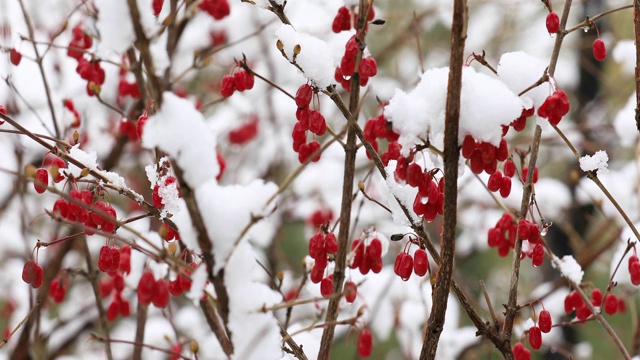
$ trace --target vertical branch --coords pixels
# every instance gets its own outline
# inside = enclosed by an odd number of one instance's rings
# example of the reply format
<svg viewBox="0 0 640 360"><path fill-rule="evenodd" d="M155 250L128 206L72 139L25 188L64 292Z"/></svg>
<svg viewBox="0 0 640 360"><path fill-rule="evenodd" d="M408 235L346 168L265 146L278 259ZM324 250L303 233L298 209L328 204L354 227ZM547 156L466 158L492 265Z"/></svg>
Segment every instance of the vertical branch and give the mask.
<svg viewBox="0 0 640 360"><path fill-rule="evenodd" d="M634 33L636 49L636 66L635 71L636 93L636 105L635 114L636 126L640 132L640 42L640 0L634 0Z"/></svg>
<svg viewBox="0 0 640 360"><path fill-rule="evenodd" d="M357 149L356 142L356 132L359 103L360 86L359 65L362 58L362 50L364 49L365 27L367 15L366 9L371 5L371 1L360 0L357 24L356 28L358 48L356 55L356 67L351 78L349 111L351 115L347 125L347 139L345 147L345 158L339 234L338 235L338 251L335 258L335 266L333 276L333 294L341 294L345 276L346 261L348 250L349 234L353 196L353 189L355 174L355 162ZM333 340L339 304L342 296L333 296L329 303L325 320L326 325L322 335L318 359L323 360L329 359Z"/></svg>
<svg viewBox="0 0 640 360"><path fill-rule="evenodd" d="M451 283L455 250L457 214L457 186L459 153L458 140L461 92L462 82L462 70L464 59L464 49L466 38L467 8L466 0L455 0L452 27L450 65L448 81L445 122L444 153L444 209L443 232L441 240L440 261L437 268L433 304L425 333L420 359L435 359L439 338L443 328Z"/></svg>
<svg viewBox="0 0 640 360"><path fill-rule="evenodd" d="M132 355L132 360L141 360L144 340L144 335L146 326L147 314L147 306L138 303L137 307L136 316L136 331L135 338L134 351Z"/></svg>

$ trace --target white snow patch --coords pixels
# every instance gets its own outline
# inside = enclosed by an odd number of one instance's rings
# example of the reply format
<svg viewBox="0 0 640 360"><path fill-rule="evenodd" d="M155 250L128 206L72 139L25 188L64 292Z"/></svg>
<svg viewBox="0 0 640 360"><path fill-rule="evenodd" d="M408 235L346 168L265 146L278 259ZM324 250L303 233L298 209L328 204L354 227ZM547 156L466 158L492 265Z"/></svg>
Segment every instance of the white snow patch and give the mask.
<svg viewBox="0 0 640 360"><path fill-rule="evenodd" d="M545 71L547 64L541 60L521 51L502 54L497 69L500 79L516 94L518 94L532 85L542 77ZM549 88L548 84L544 83L528 91L520 97L523 102L523 106L528 109L532 106L539 107L544 101L549 94Z"/></svg>
<svg viewBox="0 0 640 360"><path fill-rule="evenodd" d="M334 61L330 47L327 43L317 38L307 34L296 32L291 25L282 25L275 33L284 46L283 50L291 63L295 58L295 62L304 71L303 75L321 89L328 87L334 82L334 71L335 73ZM294 47L300 45L300 53L294 56Z"/></svg>
<svg viewBox="0 0 640 360"><path fill-rule="evenodd" d="M571 281L575 284L580 284L584 275L584 272L581 267L574 258L570 255L566 255L561 259L553 256L551 264L555 268L559 270L563 276Z"/></svg>
<svg viewBox="0 0 640 360"><path fill-rule="evenodd" d="M597 170L599 174L608 172L608 162L609 158L607 153L603 150L599 150L592 156L590 155L586 155L580 158L579 161L581 169L586 172L591 171Z"/></svg>

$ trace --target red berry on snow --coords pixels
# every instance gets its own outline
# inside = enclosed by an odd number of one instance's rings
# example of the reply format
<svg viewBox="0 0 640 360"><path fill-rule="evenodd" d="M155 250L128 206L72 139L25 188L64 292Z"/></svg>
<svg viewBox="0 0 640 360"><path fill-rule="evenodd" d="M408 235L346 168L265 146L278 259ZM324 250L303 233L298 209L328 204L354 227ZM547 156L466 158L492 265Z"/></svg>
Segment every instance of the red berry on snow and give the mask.
<svg viewBox="0 0 640 360"><path fill-rule="evenodd" d="M602 40L598 38L593 43L592 47L594 58L599 61L603 61L606 57L607 53L606 52L606 48L605 44Z"/></svg>
<svg viewBox="0 0 640 360"><path fill-rule="evenodd" d="M158 16L159 15L161 11L163 6L164 0L152 0L152 7L154 16Z"/></svg>

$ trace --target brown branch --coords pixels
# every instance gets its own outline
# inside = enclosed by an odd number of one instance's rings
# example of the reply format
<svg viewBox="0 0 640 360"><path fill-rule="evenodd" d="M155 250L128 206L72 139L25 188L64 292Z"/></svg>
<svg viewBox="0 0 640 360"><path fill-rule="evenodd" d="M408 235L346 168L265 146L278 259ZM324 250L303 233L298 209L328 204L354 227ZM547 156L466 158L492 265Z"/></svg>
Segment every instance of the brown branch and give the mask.
<svg viewBox="0 0 640 360"><path fill-rule="evenodd" d="M132 355L132 360L142 360L142 352L143 348L144 336L146 326L147 316L147 306L143 305L139 302L137 306L136 317L136 331L134 345L134 351Z"/></svg>
<svg viewBox="0 0 640 360"><path fill-rule="evenodd" d="M637 129L640 131L640 41L640 0L634 0L634 35L636 47L636 62L635 73L636 95L636 102L635 117Z"/></svg>
<svg viewBox="0 0 640 360"><path fill-rule="evenodd" d="M436 272L436 284L433 295L433 303L429 317L421 352L420 359L435 359L438 344L445 320L449 293L452 281L452 275L455 252L457 213L457 196L458 162L460 154L458 146L458 140L462 78L462 70L464 59L464 51L466 36L468 10L466 0L455 0L453 7L453 17L451 37L451 51L448 81L445 120L444 151L444 215L440 257Z"/></svg>
<svg viewBox="0 0 640 360"><path fill-rule="evenodd" d="M221 347L227 356L231 356L233 353L233 345L231 341L225 332L225 330L220 322L218 315L216 313L214 308L210 302L208 298L200 301L200 306L207 322L209 326L212 331L216 336L220 343Z"/></svg>

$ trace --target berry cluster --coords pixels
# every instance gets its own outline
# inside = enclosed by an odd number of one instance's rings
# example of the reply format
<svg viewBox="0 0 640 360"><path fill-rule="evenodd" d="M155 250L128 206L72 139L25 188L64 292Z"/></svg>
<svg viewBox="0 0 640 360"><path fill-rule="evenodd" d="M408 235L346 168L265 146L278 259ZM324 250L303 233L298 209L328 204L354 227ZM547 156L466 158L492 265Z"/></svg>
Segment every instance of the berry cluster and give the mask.
<svg viewBox="0 0 640 360"><path fill-rule="evenodd" d="M522 218L518 223L517 230L518 237L522 240L528 240L529 244L532 245L527 252L523 251L523 255L525 255L532 259L532 265L536 267L540 266L544 260L544 249L541 242L541 233L538 225Z"/></svg>
<svg viewBox="0 0 640 360"><path fill-rule="evenodd" d="M149 270L146 270L142 275L139 282L137 290L138 290L137 294L138 302L143 305L147 306L152 303L158 308L164 308L168 305L170 293L166 281L162 279L155 280L153 273Z"/></svg>
<svg viewBox="0 0 640 360"><path fill-rule="evenodd" d="M591 293L591 297L590 302L592 306L597 307L604 306L605 313L612 315L618 312L622 313L626 311L626 304L623 298L619 298L610 292L603 300L603 294L599 289L594 288ZM573 291L566 296L564 300L564 308L566 313L569 314L576 310L576 318L582 322L591 316L591 311L576 291Z"/></svg>
<svg viewBox="0 0 640 360"><path fill-rule="evenodd" d="M192 285L192 281L190 280L190 276L197 267L196 263L193 262L189 264L189 269L182 269L181 271L174 280L170 280L168 286L169 293L173 296L177 297L180 296L185 292L190 290Z"/></svg>
<svg viewBox="0 0 640 360"><path fill-rule="evenodd" d="M236 68L236 70L231 74L224 75L221 81L221 95L224 97L230 97L236 90L240 92L244 92L245 90L249 90L253 88L255 81L255 76L251 73L241 68Z"/></svg>
<svg viewBox="0 0 640 360"><path fill-rule="evenodd" d="M93 235L96 228L104 232L109 233L114 232L116 224L116 212L112 205L104 201L99 201L94 203L93 194L88 190L81 191L74 189L70 191L69 196L74 201L67 201L62 198L55 201L53 208L53 213L57 213L63 218L71 222L82 222L85 226L85 233L88 235ZM83 203L85 206L79 205L75 202Z"/></svg>
<svg viewBox="0 0 640 360"><path fill-rule="evenodd" d="M382 243L380 239L374 237L370 239L357 239L352 242L352 251L354 254L352 262L350 266L353 269L358 268L361 273L365 276L370 270L374 273L379 273L381 270L383 265L382 258Z"/></svg>
<svg viewBox="0 0 640 360"><path fill-rule="evenodd" d="M310 278L313 283L319 283L325 279L324 274L328 264L328 254L335 254L338 250L337 240L334 233L330 232L326 234L323 232L318 232L312 236L308 243L309 256L315 260L315 263L310 274ZM330 293L333 291L331 287ZM321 284L321 291L323 286Z"/></svg>
<svg viewBox="0 0 640 360"><path fill-rule="evenodd" d="M87 80L86 92L90 96L99 95L101 90L101 86L105 81L105 71L101 66L99 60L93 60L89 61L82 58L78 59L78 65L76 71L80 76L83 80Z"/></svg>
<svg viewBox="0 0 640 360"><path fill-rule="evenodd" d="M421 277L425 275L429 269L429 263L427 254L425 250L420 248L414 252L413 257L405 251L400 252L396 257L394 264L394 272L404 281L408 281L412 273L415 273L416 275Z"/></svg>
<svg viewBox="0 0 640 360"><path fill-rule="evenodd" d="M43 280L43 271L42 267L33 260L30 259L24 264L22 274L22 280L26 283L31 285L35 289L39 288L42 284Z"/></svg>
<svg viewBox="0 0 640 360"><path fill-rule="evenodd" d="M10 52L10 61L13 65L18 66L21 61L23 55L14 48L11 48L9 54Z"/></svg>
<svg viewBox="0 0 640 360"><path fill-rule="evenodd" d="M482 173L483 171L490 175L496 172L498 162L506 161L509 156L509 151L505 138L502 139L498 147L488 142L478 142L470 135L466 135L462 144L462 151L461 153L464 158L469 159L469 164L473 173L478 174Z"/></svg>
<svg viewBox="0 0 640 360"><path fill-rule="evenodd" d="M555 126L559 123L563 116L569 112L570 108L570 104L566 94L562 89L557 89L553 94L546 98L542 105L538 109L538 116L548 119L551 125Z"/></svg>
<svg viewBox="0 0 640 360"><path fill-rule="evenodd" d="M430 223L434 221L435 217L443 214L444 204L444 179L442 176L437 182L434 176L438 169L428 171L416 163L414 154L410 154L407 159L401 156L398 157L398 162L394 174L395 180L399 183L405 182L410 186L418 189L413 205L413 210L419 217L423 217L425 221Z"/></svg>
<svg viewBox="0 0 640 360"><path fill-rule="evenodd" d="M523 109L520 116L518 118L511 122L509 126L513 127L515 131L519 132L523 130L526 126L526 123L527 119L535 113L535 109L532 105L532 107L528 109ZM507 130L508 132L508 127L503 127L503 136L506 135Z"/></svg>
<svg viewBox="0 0 640 360"><path fill-rule="evenodd" d="M315 163L320 159L321 155L319 151L321 147L317 139L307 143L307 130L318 136L325 135L327 128L326 121L323 115L316 109L311 111L310 107L313 96L317 91L308 84L304 84L298 88L295 97L295 101L297 106L296 115L297 122L294 126L292 133L293 143L293 150L298 153L298 159L300 163L306 162L316 153L317 153L312 159Z"/></svg>
<svg viewBox="0 0 640 360"><path fill-rule="evenodd" d="M502 257L507 256L510 250L515 246L517 227L510 213L504 213L495 226L488 230L488 246L498 248L498 254Z"/></svg>
<svg viewBox="0 0 640 360"><path fill-rule="evenodd" d="M134 142L139 140L136 124L130 121L126 118L122 118L120 122L119 123L118 131L119 135L128 137L130 141Z"/></svg>
<svg viewBox="0 0 640 360"><path fill-rule="evenodd" d="M378 151L378 143L377 139L385 139L390 143L387 151L382 156L382 160L385 165L386 166L391 158L396 159L397 160L400 154L401 145L397 141L399 137L399 134L393 131L390 121L389 123L383 113L377 117L368 119L365 124L363 131L363 136L365 140L371 144L376 151ZM370 157L370 156L367 152L367 156Z"/></svg>
<svg viewBox="0 0 640 360"><path fill-rule="evenodd" d="M102 298L112 295L111 302L107 310L107 320L114 321L118 315L125 317L130 315L130 302L121 296L125 286L124 277L131 272L131 264L130 260L131 254L131 246L125 245L120 249L116 246L104 246L101 248L98 260L98 266L100 270L110 275L101 281L99 285L100 294Z"/></svg>
<svg viewBox="0 0 640 360"><path fill-rule="evenodd" d="M345 45L345 52L341 60L340 65L336 68L334 76L335 80L340 83L343 88L348 91L350 90L350 77L354 74L356 66L356 56L358 48L358 45L355 34ZM370 77L377 75L377 64L374 58L370 57L362 57L359 68L360 86L366 86Z"/></svg>
<svg viewBox="0 0 640 360"><path fill-rule="evenodd" d="M125 68L122 68L119 73L120 79L118 85L118 98L120 102L123 97L129 96L135 99L139 99L141 96L140 90L136 81L127 81L127 72Z"/></svg>
<svg viewBox="0 0 640 360"><path fill-rule="evenodd" d="M252 114L247 121L246 121L239 127L230 131L228 135L228 139L231 144L242 145L250 141L256 137L258 132L258 118L256 114Z"/></svg>
<svg viewBox="0 0 640 360"><path fill-rule="evenodd" d="M326 208L322 208L313 212L309 217L307 221L313 228L318 228L329 223L333 220L333 213L330 209Z"/></svg>
<svg viewBox="0 0 640 360"><path fill-rule="evenodd" d="M82 24L79 23L73 27L72 32L72 38L68 46L67 55L68 56L75 59L79 61L83 58L85 51L91 48L93 42L91 36L84 32L82 28Z"/></svg>
<svg viewBox="0 0 640 360"><path fill-rule="evenodd" d="M230 13L230 8L228 0L204 0L197 5L199 9L206 12L216 20L220 20L229 15Z"/></svg>
<svg viewBox="0 0 640 360"><path fill-rule="evenodd" d="M335 17L332 23L332 31L336 33L343 31L348 31L352 28L357 21L358 13L353 13L352 17L351 12L346 6L343 6L338 9L338 12ZM375 16L375 12L372 6L369 7L369 12L367 17L367 21L372 21Z"/></svg>

